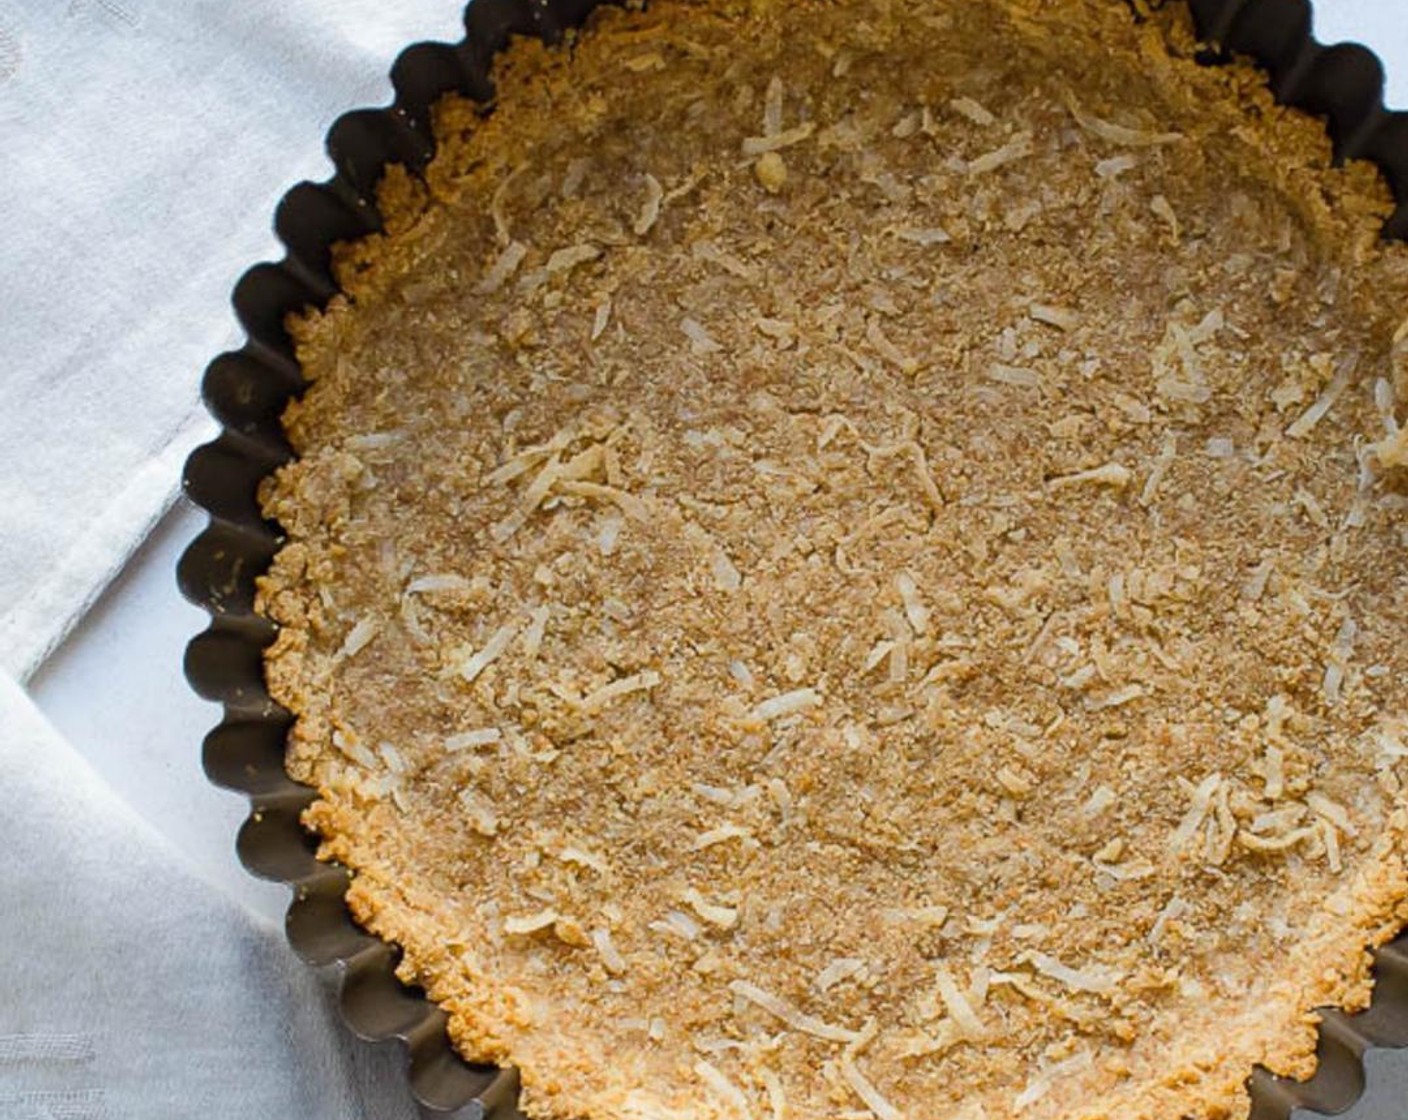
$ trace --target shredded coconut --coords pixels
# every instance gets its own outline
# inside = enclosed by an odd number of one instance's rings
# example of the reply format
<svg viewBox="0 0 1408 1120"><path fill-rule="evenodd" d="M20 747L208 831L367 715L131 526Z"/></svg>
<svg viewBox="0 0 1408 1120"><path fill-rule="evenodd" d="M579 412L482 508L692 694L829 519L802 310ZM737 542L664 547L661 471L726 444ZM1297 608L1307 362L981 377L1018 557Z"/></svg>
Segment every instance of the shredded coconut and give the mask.
<svg viewBox="0 0 1408 1120"><path fill-rule="evenodd" d="M1328 413L1348 385L1357 365L1358 356L1355 352L1346 356L1338 363L1333 378L1316 400L1285 432L1288 437L1297 439L1306 437Z"/></svg>
<svg viewBox="0 0 1408 1120"><path fill-rule="evenodd" d="M752 715L755 720L766 722L800 713L820 705L823 701L820 695L814 688L804 687L775 696L758 704L753 710Z"/></svg>
<svg viewBox="0 0 1408 1120"><path fill-rule="evenodd" d="M813 989L824 994L836 985L864 971L865 963L862 959L853 957L841 957L833 960L815 976L812 982Z"/></svg>
<svg viewBox="0 0 1408 1120"><path fill-rule="evenodd" d="M1027 951L1019 959L1031 964L1040 973L1078 992L1103 993L1113 991L1123 975L1117 971L1103 966L1093 966L1082 969L1068 967L1052 956L1038 951Z"/></svg>
<svg viewBox="0 0 1408 1120"><path fill-rule="evenodd" d="M770 152L774 152L802 142L810 138L815 131L815 123L809 121L770 136L748 137L742 142L741 151L744 156L757 156Z"/></svg>
<svg viewBox="0 0 1408 1120"><path fill-rule="evenodd" d="M644 236L653 228L660 215L661 205L665 193L662 184L652 175L648 173L645 176L646 194L640 212L633 225L633 232L638 236Z"/></svg>
<svg viewBox="0 0 1408 1120"><path fill-rule="evenodd" d="M970 1039L980 1039L986 1036L987 1030L956 982L952 973L946 964L941 962L935 965L934 973L936 986L940 997L957 1027L964 1036Z"/></svg>
<svg viewBox="0 0 1408 1120"><path fill-rule="evenodd" d="M746 1120L751 1120L752 1114L747 1097L723 1072L706 1060L700 1059L694 1064L694 1071L707 1086L738 1115Z"/></svg>
<svg viewBox="0 0 1408 1120"><path fill-rule="evenodd" d="M1072 116L1083 129L1100 139L1122 146L1139 147L1155 146L1175 143L1183 139L1182 134L1175 132L1157 132L1130 128L1107 121L1085 112L1070 91L1065 91L1064 100Z"/></svg>
<svg viewBox="0 0 1408 1120"><path fill-rule="evenodd" d="M1119 488L1126 486L1132 480L1132 474L1128 468L1118 463L1109 463L1098 467L1063 476L1059 476L1048 481L1048 488L1054 490L1072 486L1087 485L1101 485Z"/></svg>
<svg viewBox="0 0 1408 1120"><path fill-rule="evenodd" d="M851 1058L843 1058L840 1065L842 1076L878 1120L904 1120L904 1115L888 1101L862 1073Z"/></svg>
<svg viewBox="0 0 1408 1120"><path fill-rule="evenodd" d="M729 985L729 989L736 995L768 1012L795 1030L828 1041L848 1044L856 1042L863 1036L858 1032L828 1024L802 1012L784 1000L747 981L734 979Z"/></svg>
<svg viewBox="0 0 1408 1120"><path fill-rule="evenodd" d="M598 688L583 698L580 707L582 712L588 714L597 712L616 700L636 692L648 691L659 685L662 679L659 673L653 670L647 670L611 682Z"/></svg>
<svg viewBox="0 0 1408 1120"><path fill-rule="evenodd" d="M473 682L487 668L504 653L517 635L519 628L517 623L508 623L498 628L491 636L482 649L468 657L459 667L459 674L467 682Z"/></svg>
<svg viewBox="0 0 1408 1120"><path fill-rule="evenodd" d="M602 960L604 967L615 976L625 973L628 968L627 962L615 946L610 931L604 928L596 928L591 931L590 936L592 943Z"/></svg>
<svg viewBox="0 0 1408 1120"><path fill-rule="evenodd" d="M372 642L380 632L380 621L371 617L363 617L357 621L348 633L336 656L338 660L353 657Z"/></svg>

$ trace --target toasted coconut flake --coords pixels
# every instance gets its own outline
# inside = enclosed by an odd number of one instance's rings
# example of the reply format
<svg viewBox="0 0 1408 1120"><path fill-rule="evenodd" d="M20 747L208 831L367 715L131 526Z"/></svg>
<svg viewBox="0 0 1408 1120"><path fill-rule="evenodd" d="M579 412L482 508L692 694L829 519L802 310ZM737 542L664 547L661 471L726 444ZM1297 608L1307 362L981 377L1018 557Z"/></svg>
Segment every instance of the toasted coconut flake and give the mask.
<svg viewBox="0 0 1408 1120"><path fill-rule="evenodd" d="M774 75L770 80L765 90L762 132L765 137L772 137L782 134L784 86L781 77Z"/></svg>
<svg viewBox="0 0 1408 1120"><path fill-rule="evenodd" d="M344 445L349 451L358 452L373 452L386 448L393 447L400 443L405 436L405 431L399 428L378 432L370 432L362 434L348 436Z"/></svg>
<svg viewBox="0 0 1408 1120"><path fill-rule="evenodd" d="M667 65L662 53L652 50L624 59L621 64L626 69L634 73L640 73L664 69Z"/></svg>
<svg viewBox="0 0 1408 1120"><path fill-rule="evenodd" d="M633 225L633 232L638 236L644 236L653 228L660 215L662 201L665 194L663 186L655 176L648 173L644 176L646 189L646 193L641 210Z"/></svg>
<svg viewBox="0 0 1408 1120"><path fill-rule="evenodd" d="M499 819L494 804L473 788L464 788L456 797L463 808L471 826L476 832L485 837L495 837L499 831Z"/></svg>
<svg viewBox="0 0 1408 1120"><path fill-rule="evenodd" d="M590 340L595 342L603 335L609 323L612 309L612 300L607 298L597 305L594 314L593 324L590 333Z"/></svg>
<svg viewBox="0 0 1408 1120"><path fill-rule="evenodd" d="M1108 786L1102 785L1097 787L1081 810L1082 816L1089 818L1097 816L1110 806L1116 803L1118 797Z"/></svg>
<svg viewBox="0 0 1408 1120"><path fill-rule="evenodd" d="M883 911L883 917L892 924L912 923L923 928L938 928L943 926L949 915L949 908L941 904L899 908L888 908Z"/></svg>
<svg viewBox="0 0 1408 1120"><path fill-rule="evenodd" d="M897 229L895 234L900 240L925 247L952 242L952 236L941 227L932 226L930 227Z"/></svg>
<svg viewBox="0 0 1408 1120"><path fill-rule="evenodd" d="M1214 796L1222 781L1221 774L1214 772L1206 777L1195 789L1190 806L1169 840L1169 847L1176 851L1185 847L1197 832L1206 817Z"/></svg>
<svg viewBox="0 0 1408 1120"><path fill-rule="evenodd" d="M1358 362L1358 353L1351 353L1341 359L1330 382L1316 400L1286 431L1287 437L1299 439L1309 434L1314 428L1328 413L1348 385Z"/></svg>
<svg viewBox="0 0 1408 1120"><path fill-rule="evenodd" d="M711 241L698 241L690 248L691 256L697 259L712 264L737 277L746 281L755 282L760 278L757 268L743 261L736 256L721 250Z"/></svg>
<svg viewBox="0 0 1408 1120"><path fill-rule="evenodd" d="M720 547L714 554L711 563L711 571L716 589L729 592L736 591L742 586L742 576L727 553Z"/></svg>
<svg viewBox="0 0 1408 1120"><path fill-rule="evenodd" d="M648 516L648 511L644 502L634 495L618 487L583 480L568 480L561 483L558 488L562 493L577 496L612 502L618 506L627 517L639 521L645 520Z"/></svg>
<svg viewBox="0 0 1408 1120"><path fill-rule="evenodd" d="M888 1101L879 1091L862 1073L851 1058L843 1057L840 1063L840 1070L843 1078L874 1116L879 1120L904 1120L903 1114Z"/></svg>
<svg viewBox="0 0 1408 1120"><path fill-rule="evenodd" d="M661 920L649 923L648 928L654 931L669 934L680 938L686 941L695 941L702 931L702 927L690 916L678 910L670 910Z"/></svg>
<svg viewBox="0 0 1408 1120"><path fill-rule="evenodd" d="M1176 245L1180 237L1181 229L1176 215L1168 199L1163 194L1156 194L1151 201L1150 208L1153 213L1167 224L1169 228L1169 239L1172 244Z"/></svg>
<svg viewBox="0 0 1408 1120"><path fill-rule="evenodd" d="M1348 836L1355 836L1357 831L1346 809L1326 796L1316 791L1311 791L1305 795L1305 801L1311 812L1329 823Z"/></svg>
<svg viewBox="0 0 1408 1120"><path fill-rule="evenodd" d="M1153 415L1149 407L1144 401L1138 400L1122 392L1114 392L1111 397L1112 402L1132 421L1139 424L1147 424L1151 422Z"/></svg>
<svg viewBox="0 0 1408 1120"><path fill-rule="evenodd" d="M503 738L502 731L496 727L485 727L457 733L447 736L443 742L444 748L448 751L453 752L480 747L500 742Z"/></svg>
<svg viewBox="0 0 1408 1120"><path fill-rule="evenodd" d="M509 457L497 468L484 477L484 482L489 485L498 485L512 480L526 473L535 466L548 459L555 459L558 452L567 447L575 436L570 428L561 429L548 441L544 444L521 449Z"/></svg>
<svg viewBox="0 0 1408 1120"><path fill-rule="evenodd" d="M504 933L513 936L528 936L553 928L560 919L558 912L550 908L546 908L531 914L505 917L503 924Z"/></svg>
<svg viewBox="0 0 1408 1120"><path fill-rule="evenodd" d="M751 829L732 823L728 823L702 833L696 838L692 846L693 850L700 851L733 840L746 840L751 839L753 834Z"/></svg>
<svg viewBox="0 0 1408 1120"><path fill-rule="evenodd" d="M1281 748L1274 745L1267 745L1264 766L1264 797L1273 802L1280 799L1284 794L1284 754Z"/></svg>
<svg viewBox="0 0 1408 1120"><path fill-rule="evenodd" d="M469 589L471 583L464 577L456 574L446 573L422 576L411 581L406 588L407 594L423 594L428 593L465 591Z"/></svg>
<svg viewBox="0 0 1408 1120"><path fill-rule="evenodd" d="M1122 488L1132 480L1132 473L1128 468L1118 463L1111 462L1099 467L1053 478L1047 483L1048 489L1055 490L1073 486L1088 485L1098 485Z"/></svg>
<svg viewBox="0 0 1408 1120"><path fill-rule="evenodd" d="M886 458L898 455L908 455L915 464L917 477L921 488L931 507L937 511L943 511L946 506L944 499L936 484L930 471L926 454L920 444L914 440L907 440L896 443L880 446L862 444L863 448L871 458Z"/></svg>
<svg viewBox="0 0 1408 1120"><path fill-rule="evenodd" d="M812 987L818 992L824 994L838 984L864 971L866 967L865 963L861 958L851 957L841 957L831 961L820 971L812 981Z"/></svg>
<svg viewBox="0 0 1408 1120"><path fill-rule="evenodd" d="M404 757L392 743L384 742L378 745L378 751L387 768L394 774L400 775L407 771L408 767Z"/></svg>
<svg viewBox="0 0 1408 1120"><path fill-rule="evenodd" d="M550 614L550 608L544 605L533 609L529 615L529 623L523 634L523 655L530 660L537 657L540 652Z"/></svg>
<svg viewBox="0 0 1408 1120"><path fill-rule="evenodd" d="M805 687L786 692L770 698L756 705L752 713L753 719L765 722L790 716L818 706L822 703L822 698L815 688Z"/></svg>
<svg viewBox="0 0 1408 1120"><path fill-rule="evenodd" d="M1358 629L1357 625L1352 618L1345 617L1330 648L1330 659L1325 668L1322 683L1322 691L1327 705L1334 706L1340 702L1342 686L1345 678L1346 665L1351 656Z"/></svg>
<svg viewBox="0 0 1408 1120"><path fill-rule="evenodd" d="M1009 766L1004 765L997 770L996 777L998 782L1012 797L1023 798L1028 796L1034 788L1031 782Z"/></svg>
<svg viewBox="0 0 1408 1120"><path fill-rule="evenodd" d="M1255 852L1278 852L1287 850L1306 840L1317 837L1317 829L1311 826L1292 831L1278 836L1264 837L1244 829L1237 832L1236 840L1245 847Z"/></svg>
<svg viewBox="0 0 1408 1120"><path fill-rule="evenodd" d="M1260 600L1264 594L1271 575L1275 567L1274 562L1268 559L1261 562L1250 573L1241 590L1240 596L1244 602L1254 603Z"/></svg>
<svg viewBox="0 0 1408 1120"><path fill-rule="evenodd" d="M1370 445L1367 450L1381 468L1386 470L1395 468L1408 467L1408 427L1393 431L1383 439Z"/></svg>
<svg viewBox="0 0 1408 1120"><path fill-rule="evenodd" d="M796 332L796 324L790 321L764 317L758 317L753 320L755 328L761 333L770 338L778 340L785 340L791 338Z"/></svg>
<svg viewBox="0 0 1408 1120"><path fill-rule="evenodd" d="M1307 811L1307 807L1297 802L1284 807L1259 814L1252 819L1248 827L1254 834L1273 833L1282 834L1290 830L1300 823Z"/></svg>
<svg viewBox="0 0 1408 1120"><path fill-rule="evenodd" d="M865 334L866 339L880 356L907 374L914 374L919 368L919 362L902 352L885 334L878 317L871 317L867 323Z"/></svg>
<svg viewBox="0 0 1408 1120"><path fill-rule="evenodd" d="M334 730L331 737L334 747L351 760L367 770L378 770L382 764L379 758L350 732L345 733L341 730Z"/></svg>
<svg viewBox="0 0 1408 1120"><path fill-rule="evenodd" d="M1325 849L1327 863L1331 871L1337 874L1343 870L1339 833L1333 824L1323 819L1319 824L1320 837Z"/></svg>
<svg viewBox="0 0 1408 1120"><path fill-rule="evenodd" d="M507 204L509 192L513 185L526 168L520 165L507 173L495 189L490 200L490 213L495 229L496 240L499 245L507 247L512 242L510 222L507 213Z"/></svg>
<svg viewBox="0 0 1408 1120"><path fill-rule="evenodd" d="M969 1039L980 1039L986 1036L987 1030L958 984L947 964L940 961L935 967L935 981L939 996L953 1021L963 1036Z"/></svg>
<svg viewBox="0 0 1408 1120"><path fill-rule="evenodd" d="M1055 327L1062 331L1072 331L1080 325L1081 319L1079 312L1068 308L1041 303L1032 303L1028 309L1028 314L1034 321Z"/></svg>
<svg viewBox="0 0 1408 1120"><path fill-rule="evenodd" d="M1019 959L1032 965L1039 973L1057 981L1074 991L1099 994L1113 991L1124 974L1105 966L1091 966L1084 969L1078 969L1067 966L1054 957L1039 951L1026 951Z"/></svg>
<svg viewBox="0 0 1408 1120"><path fill-rule="evenodd" d="M1064 91L1063 99L1072 116L1085 131L1098 138L1114 144L1130 147L1147 147L1175 143L1183 139L1183 134L1175 132L1154 132L1130 128L1107 121L1085 112L1070 91Z"/></svg>
<svg viewBox="0 0 1408 1120"><path fill-rule="evenodd" d="M828 1041L846 1044L854 1043L864 1036L859 1032L828 1024L801 1011L786 1001L745 980L734 980L729 985L730 991L743 999L756 1005L776 1017L794 1030Z"/></svg>
<svg viewBox="0 0 1408 1120"><path fill-rule="evenodd" d="M487 668L505 652L517 634L519 627L517 623L507 623L496 630L482 649L468 658L459 668L459 675L467 682L472 682Z"/></svg>
<svg viewBox="0 0 1408 1120"><path fill-rule="evenodd" d="M708 902L696 888L690 887L681 893L680 899L691 907L698 916L706 922L723 930L729 930L738 924L739 913L737 908Z"/></svg>
<svg viewBox="0 0 1408 1120"><path fill-rule="evenodd" d="M973 123L983 127L988 127L996 123L997 118L977 101L967 97L958 97L949 101L948 105L953 111Z"/></svg>
<svg viewBox="0 0 1408 1120"><path fill-rule="evenodd" d="M704 326L695 319L684 317L680 323L680 328L689 340L692 351L696 354L716 353L723 349Z"/></svg>
<svg viewBox="0 0 1408 1120"><path fill-rule="evenodd" d="M1161 942L1168 923L1180 919L1191 911L1191 906L1183 899L1177 895L1173 895L1159 912L1146 937L1148 943L1156 946Z"/></svg>
<svg viewBox="0 0 1408 1120"><path fill-rule="evenodd" d="M1093 1061L1090 1051L1084 1051L1043 1070L1030 1079L1026 1087L1013 1101L1013 1111L1018 1112L1023 1111L1046 1096L1057 1080L1090 1067Z"/></svg>
<svg viewBox="0 0 1408 1120"><path fill-rule="evenodd" d="M527 255L528 247L520 241L511 241L506 245L483 275L477 289L480 294L490 294L498 291L517 270Z"/></svg>
<svg viewBox="0 0 1408 1120"><path fill-rule="evenodd" d="M1086 700L1086 706L1088 710L1095 711L1122 706L1141 698L1148 694L1144 685L1136 684L1130 684L1117 689L1100 697L1091 697Z"/></svg>
<svg viewBox="0 0 1408 1120"><path fill-rule="evenodd" d="M708 1061L701 1059L694 1064L694 1071L708 1088L737 1114L747 1120L751 1120L752 1112L747 1098L740 1088L736 1085L720 1070Z"/></svg>
<svg viewBox="0 0 1408 1120"><path fill-rule="evenodd" d="M1171 401L1193 404L1204 404L1212 398L1212 389L1204 383L1173 377L1165 377L1158 380L1155 387L1159 395Z"/></svg>
<svg viewBox="0 0 1408 1120"><path fill-rule="evenodd" d="M1136 881L1152 877L1157 873L1157 868L1147 859L1140 858L1121 863L1112 863L1093 860L1093 865L1099 873L1104 874L1117 881Z"/></svg>
<svg viewBox="0 0 1408 1120"><path fill-rule="evenodd" d="M380 632L380 621L372 616L364 616L358 620L348 633L335 657L339 660L353 657L373 641Z"/></svg>
<svg viewBox="0 0 1408 1120"><path fill-rule="evenodd" d="M1124 154L1100 160L1095 165L1095 173L1100 179L1111 180L1117 179L1119 175L1138 166L1138 160L1131 156Z"/></svg>
<svg viewBox="0 0 1408 1120"><path fill-rule="evenodd" d="M602 248L589 242L556 250L550 255L545 266L548 274L553 275L567 272L580 265L598 259L602 254Z"/></svg>
<svg viewBox="0 0 1408 1120"><path fill-rule="evenodd" d="M989 173L1032 154L1032 133L1028 131L1020 131L1013 135L1012 139L1000 147L976 158L967 164L967 173L971 176L977 176Z"/></svg>
<svg viewBox="0 0 1408 1120"><path fill-rule="evenodd" d="M561 476L562 466L555 451L524 490L520 505L504 519L490 527L490 537L496 542L501 543L514 535L548 496Z"/></svg>
<svg viewBox="0 0 1408 1120"><path fill-rule="evenodd" d="M603 857L597 854L575 846L566 846L557 851L557 858L561 861L572 865L589 869L603 875L609 873L609 865Z"/></svg>
<svg viewBox="0 0 1408 1120"><path fill-rule="evenodd" d="M1040 376L1034 370L1022 367L1012 366L1000 363L994 363L988 367L987 374L988 379L998 383L1021 388L1039 388L1041 384Z"/></svg>
<svg viewBox="0 0 1408 1120"><path fill-rule="evenodd" d="M754 173L760 185L768 192L775 194L781 191L788 179L788 170L786 162L780 152L770 151L759 156L754 165Z"/></svg>
<svg viewBox="0 0 1408 1120"><path fill-rule="evenodd" d="M744 138L741 147L742 154L751 158L770 152L778 151L805 141L813 135L816 125L809 121L770 136Z"/></svg>
<svg viewBox="0 0 1408 1120"><path fill-rule="evenodd" d="M614 975L620 975L628 971L628 964L613 942L611 933L608 929L597 927L590 932L590 939L607 971Z"/></svg>
<svg viewBox="0 0 1408 1120"><path fill-rule="evenodd" d="M646 670L642 672L618 679L602 686L586 696L581 702L580 709L584 714L591 714L601 710L616 700L636 692L648 691L661 683L661 675L653 670Z"/></svg>
<svg viewBox="0 0 1408 1120"><path fill-rule="evenodd" d="M906 617L916 636L922 636L929 631L930 613L921 600L915 578L907 570L895 575L895 587L901 599Z"/></svg>

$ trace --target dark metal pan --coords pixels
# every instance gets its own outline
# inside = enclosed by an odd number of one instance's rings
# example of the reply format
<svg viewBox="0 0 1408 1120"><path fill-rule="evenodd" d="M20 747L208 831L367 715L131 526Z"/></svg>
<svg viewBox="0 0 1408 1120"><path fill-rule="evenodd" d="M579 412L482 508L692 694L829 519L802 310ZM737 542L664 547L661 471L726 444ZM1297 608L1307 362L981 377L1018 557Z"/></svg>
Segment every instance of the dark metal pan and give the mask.
<svg viewBox="0 0 1408 1120"><path fill-rule="evenodd" d="M252 809L236 840L240 860L255 875L284 882L293 889L285 927L293 948L308 964L338 966L343 1019L358 1036L371 1041L399 1040L406 1050L410 1088L426 1116L507 1119L518 1115L516 1073L466 1062L453 1049L445 1031L445 1013L394 977L400 951L357 927L344 901L348 871L315 858L316 841L299 819L316 794L284 773L284 741L291 717L270 699L263 680L262 651L273 638L273 626L253 610L254 584L281 544L280 528L262 517L256 493L261 479L292 455L279 423L285 405L304 386L284 324L289 313L325 304L338 289L331 269L331 247L380 229L374 189L389 163L421 171L434 154L430 107L451 91L488 106L492 103L491 63L513 35L534 36L553 44L581 23L600 0L474 0L465 13L466 37L456 44L422 43L407 47L390 70L396 97L390 106L351 111L334 122L325 142L336 173L324 183L300 182L285 195L274 216L274 229L287 250L283 261L254 264L234 287L233 306L248 339L241 349L216 356L204 373L203 401L224 430L190 456L184 471L185 495L209 514L209 524L180 558L177 576L182 593L210 615L210 626L188 644L184 671L197 694L223 704L224 717L204 740L204 766L213 783L246 794ZM1383 67L1373 53L1358 44L1323 45L1312 39L1308 0L1188 0L1209 65L1245 54L1264 68L1277 99L1325 119L1336 160L1369 159L1381 167L1397 203L1384 236L1408 241L1408 113L1388 111L1382 102ZM1251 1076L1252 1120L1286 1120L1297 1107L1330 1113L1348 1108L1364 1089L1363 1051L1372 1046L1408 1046L1408 934L1378 950L1373 1006L1357 1015L1327 1009L1319 1034L1317 1075L1307 1083L1288 1081L1258 1068Z"/></svg>

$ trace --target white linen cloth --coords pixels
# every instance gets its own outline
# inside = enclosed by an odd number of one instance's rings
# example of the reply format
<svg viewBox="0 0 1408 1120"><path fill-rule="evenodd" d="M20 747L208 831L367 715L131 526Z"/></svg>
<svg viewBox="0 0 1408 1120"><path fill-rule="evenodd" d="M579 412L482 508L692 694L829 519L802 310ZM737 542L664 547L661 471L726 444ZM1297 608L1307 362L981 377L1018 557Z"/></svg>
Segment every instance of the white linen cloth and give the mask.
<svg viewBox="0 0 1408 1120"><path fill-rule="evenodd" d="M0 1117L4 1120L161 1120L182 1117L331 1120L407 1120L415 1114L393 1049L360 1046L337 1019L329 987L291 954L277 925L239 905L130 808L51 727L16 684L0 676L0 766L7 806L0 816L3 951L0 955Z"/></svg>
<svg viewBox="0 0 1408 1120"><path fill-rule="evenodd" d="M198 407L198 377L209 358L241 341L228 300L237 277L249 264L282 255L269 224L279 196L297 180L329 175L322 138L339 112L390 101L389 66L402 46L420 39L456 40L462 33L460 0L241 0L0 0L0 467L0 987L0 1120L141 1120L183 1117L408 1120L415 1114L396 1048L361 1045L338 1020L329 984L295 959L274 919L281 893L248 879L232 859L239 802L206 786L198 770L199 735L216 715L130 696L117 725L78 748L59 734L20 687L129 558L177 493L181 460L214 429ZM134 683L150 700L179 687L180 643L198 626L173 595L157 606L183 630L162 647L166 660ZM96 697L106 679L101 649L91 669ZM177 543L163 558L165 589Z"/></svg>
<svg viewBox="0 0 1408 1120"><path fill-rule="evenodd" d="M390 100L386 71L406 42L459 37L461 0L0 0L0 520L0 1047L0 1120L161 1120L170 1117L408 1120L413 1111L395 1050L357 1045L334 1015L327 985L293 958L276 923L279 893L242 876L231 856L239 803L203 784L197 742L216 714L186 694L179 678L180 645L201 623L174 595L170 567L198 519L183 512L93 615L83 614L173 499L184 454L212 430L196 404L199 373L211 356L240 342L227 297L248 264L281 255L269 225L278 198L295 180L328 175L321 139L340 111ZM1363 38L1389 62L1391 104L1408 107L1408 28L1398 0L1318 0L1317 29L1323 39ZM1406 1064L1390 1055L1374 1057L1370 1096L1352 1115L1399 1120ZM26 693L21 687L80 616L81 632Z"/></svg>
<svg viewBox="0 0 1408 1120"><path fill-rule="evenodd" d="M343 110L390 101L389 67L400 47L419 39L455 40L462 34L462 0L300 0L178 0L0 0L0 211L5 225L0 260L0 668L23 680L55 645L172 499L181 461L212 430L197 403L199 373L209 358L241 341L228 302L236 278L253 262L282 256L269 227L277 200L297 180L331 173L321 147L327 127Z"/></svg>

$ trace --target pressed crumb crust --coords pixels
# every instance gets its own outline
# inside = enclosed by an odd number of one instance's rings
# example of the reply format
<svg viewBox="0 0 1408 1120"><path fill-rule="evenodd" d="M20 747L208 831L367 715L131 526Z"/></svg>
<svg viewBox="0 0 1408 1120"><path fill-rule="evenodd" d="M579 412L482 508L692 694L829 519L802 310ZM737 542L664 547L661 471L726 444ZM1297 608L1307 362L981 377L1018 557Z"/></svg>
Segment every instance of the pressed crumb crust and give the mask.
<svg viewBox="0 0 1408 1120"><path fill-rule="evenodd" d="M297 458L266 483L262 500L288 538L260 586L260 608L280 626L266 663L273 695L296 714L287 766L320 791L307 821L355 875L348 898L359 921L406 950L401 972L443 1006L465 1055L519 1066L528 1114L546 1118L1140 1118L1245 1116L1250 1068L1310 1074L1317 1006L1366 1003L1369 956L1407 917L1401 758L1408 756L1407 340L1408 254L1377 239L1388 195L1370 167L1332 169L1321 125L1275 106L1249 68L1199 68L1182 8L1134 20L1120 3L680 3L600 12L567 50L516 41L499 63L494 113L451 99L435 115L440 153L422 183L393 168L382 188L388 231L340 251L344 296L292 324L310 389L285 417Z"/></svg>

